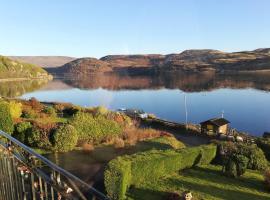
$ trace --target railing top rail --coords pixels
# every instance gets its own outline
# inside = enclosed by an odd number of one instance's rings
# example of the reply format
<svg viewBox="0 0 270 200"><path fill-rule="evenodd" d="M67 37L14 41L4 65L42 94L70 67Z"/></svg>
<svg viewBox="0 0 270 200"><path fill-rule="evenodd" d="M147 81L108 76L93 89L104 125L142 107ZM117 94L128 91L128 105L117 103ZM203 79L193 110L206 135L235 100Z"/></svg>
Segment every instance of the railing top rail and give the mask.
<svg viewBox="0 0 270 200"><path fill-rule="evenodd" d="M90 191L95 195L102 199L107 200L109 200L109 198L105 196L105 195L88 184L76 176L60 167L41 155L32 150L32 149L19 141L8 134L0 130L0 136L2 136L6 138L13 143L20 147L25 151L39 159L42 162L52 169L68 179L70 179L77 182L82 186L86 188Z"/></svg>

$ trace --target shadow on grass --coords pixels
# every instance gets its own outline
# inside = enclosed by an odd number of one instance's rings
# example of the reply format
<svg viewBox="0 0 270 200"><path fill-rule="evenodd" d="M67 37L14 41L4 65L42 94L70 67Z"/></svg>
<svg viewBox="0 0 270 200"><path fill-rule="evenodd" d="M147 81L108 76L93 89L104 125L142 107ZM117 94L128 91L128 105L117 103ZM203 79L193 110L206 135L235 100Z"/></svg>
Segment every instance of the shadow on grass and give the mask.
<svg viewBox="0 0 270 200"><path fill-rule="evenodd" d="M135 200L163 200L167 199L167 198L170 193L166 192L158 191L154 190L146 189L131 187L126 195L128 200L134 199Z"/></svg>
<svg viewBox="0 0 270 200"><path fill-rule="evenodd" d="M216 187L217 186L204 185L187 181L171 178L167 180L167 184L174 185L183 186L186 188L197 192L193 195L196 197L196 193L198 192L202 194L204 196L206 196L205 199L209 198L213 199L215 198L219 199L234 200L265 200L270 198L265 194L255 194L251 192L240 191L234 190L234 186L230 187L233 189L228 189Z"/></svg>
<svg viewBox="0 0 270 200"><path fill-rule="evenodd" d="M194 178L198 178L198 177L203 180L206 180L212 183L222 184L227 185L229 184L232 187L242 187L246 188L249 187L249 188L263 192L265 192L263 182L257 179L249 177L242 176L242 177L235 178L227 177L221 173L221 168L220 171L212 169L200 167L195 167L192 169L187 170L180 174L182 174L186 177Z"/></svg>
<svg viewBox="0 0 270 200"><path fill-rule="evenodd" d="M174 174L166 178L161 179L156 182L152 182L149 179L142 187L138 186L130 189L128 193L129 199L137 199L141 200L145 199L150 200L161 200L166 199L169 193L167 192L177 191L179 194L186 190L191 190L195 199L213 199L236 200L263 200L270 199L270 194L265 191L263 182L261 178L256 178L256 172L248 172L248 174L243 177L235 179L224 176L222 174L216 166L208 166L208 168L200 167L196 167L192 169L181 171L181 175Z"/></svg>

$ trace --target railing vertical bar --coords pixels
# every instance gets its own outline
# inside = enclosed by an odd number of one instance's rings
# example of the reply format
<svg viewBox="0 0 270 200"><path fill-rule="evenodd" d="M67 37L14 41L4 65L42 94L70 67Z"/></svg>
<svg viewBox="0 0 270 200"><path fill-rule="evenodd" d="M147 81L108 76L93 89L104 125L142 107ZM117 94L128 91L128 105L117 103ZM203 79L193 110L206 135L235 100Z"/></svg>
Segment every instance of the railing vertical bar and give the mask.
<svg viewBox="0 0 270 200"><path fill-rule="evenodd" d="M8 157L9 156L7 164L8 174L10 184L11 196L12 200L15 200L15 196L14 185L14 180L13 182L12 177L11 162L11 156L9 153Z"/></svg>
<svg viewBox="0 0 270 200"><path fill-rule="evenodd" d="M12 167L13 171L12 169L13 172L14 182L16 189L15 188L16 192L17 199L21 199L21 193L19 188L20 188L18 184L19 183L18 178L18 172L16 168L16 164L14 156L12 159Z"/></svg>
<svg viewBox="0 0 270 200"><path fill-rule="evenodd" d="M35 183L34 176L33 172L29 173L31 174L31 184L32 196L32 200L36 200L35 186Z"/></svg>
<svg viewBox="0 0 270 200"><path fill-rule="evenodd" d="M47 183L45 181L44 184L45 196L46 200L48 200L48 192Z"/></svg>
<svg viewBox="0 0 270 200"><path fill-rule="evenodd" d="M6 194L7 199L11 199L11 197L10 190L7 188L11 188L10 187L8 179L7 165L6 161L7 163L7 159L5 153L4 156L4 170L5 170L4 174L6 175L5 180L6 188L6 192L7 196Z"/></svg>
<svg viewBox="0 0 270 200"><path fill-rule="evenodd" d="M54 190L51 184L51 199L54 200ZM50 175L52 182L54 179L54 173L53 171Z"/></svg>
<svg viewBox="0 0 270 200"><path fill-rule="evenodd" d="M39 175L38 177L39 181L40 193L40 199L43 200L44 200L43 194L44 196L43 189L42 179Z"/></svg>
<svg viewBox="0 0 270 200"><path fill-rule="evenodd" d="M24 173L25 172L21 171L21 178L22 186L23 196L23 200L26 200L26 197L27 193L26 195L25 181Z"/></svg>
<svg viewBox="0 0 270 200"><path fill-rule="evenodd" d="M2 150L0 149L1 152L0 157L0 169L1 175L0 173L1 179L2 181L0 183L1 187L0 185L1 189L0 193L2 198L4 198L5 197L4 192L4 176L5 178L4 173L2 167L3 161Z"/></svg>

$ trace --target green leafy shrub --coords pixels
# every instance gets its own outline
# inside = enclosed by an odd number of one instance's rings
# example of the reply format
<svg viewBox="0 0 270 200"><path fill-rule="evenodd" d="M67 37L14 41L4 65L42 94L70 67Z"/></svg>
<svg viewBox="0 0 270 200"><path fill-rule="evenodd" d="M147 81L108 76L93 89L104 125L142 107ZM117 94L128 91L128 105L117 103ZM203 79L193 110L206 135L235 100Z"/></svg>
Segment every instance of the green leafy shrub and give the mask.
<svg viewBox="0 0 270 200"><path fill-rule="evenodd" d="M118 135L122 132L122 130L121 126L114 121L106 119L106 118L102 116L94 117L91 114L87 113L79 112L70 120L70 124L74 126L78 133L79 140L85 140L91 143L98 143L105 139L106 137Z"/></svg>
<svg viewBox="0 0 270 200"><path fill-rule="evenodd" d="M78 112L80 111L80 107L71 105L72 106L68 106L63 109L63 111L62 111L64 116L69 117L74 115Z"/></svg>
<svg viewBox="0 0 270 200"><path fill-rule="evenodd" d="M14 101L10 101L9 104L10 112L13 119L17 119L21 117L20 116L22 115L22 104L20 103L18 103Z"/></svg>
<svg viewBox="0 0 270 200"><path fill-rule="evenodd" d="M203 145L205 146L201 146L200 151L200 161L199 159L198 165L206 165L210 163L215 158L217 150L217 146L215 145Z"/></svg>
<svg viewBox="0 0 270 200"><path fill-rule="evenodd" d="M28 133L29 139L27 136L26 139L28 138L28 139L31 144L28 145L31 145L32 147L36 147L44 149L51 149L52 145L50 141L51 136L54 131L57 127L58 125L55 123L44 123L33 120L32 122L33 126L31 131L34 132L29 134Z"/></svg>
<svg viewBox="0 0 270 200"><path fill-rule="evenodd" d="M257 140L257 144L259 148L261 148L265 155L268 161L270 161L270 138L261 138Z"/></svg>
<svg viewBox="0 0 270 200"><path fill-rule="evenodd" d="M264 170L268 165L268 163L262 150L255 144L250 145L228 142L218 142L218 151L216 159L215 159L217 163L222 164L226 163L229 158L235 154L239 154L244 156L248 158L248 162L247 167L248 169L259 170Z"/></svg>
<svg viewBox="0 0 270 200"><path fill-rule="evenodd" d="M15 125L14 137L20 141L24 143L25 141L26 136L32 129L32 124L29 122L21 122Z"/></svg>
<svg viewBox="0 0 270 200"><path fill-rule="evenodd" d="M237 177L237 173L236 164L234 160L230 159L229 159L226 164L225 167L225 169L224 174L229 177Z"/></svg>
<svg viewBox="0 0 270 200"><path fill-rule="evenodd" d="M99 106L94 109L94 114L97 116L101 115L105 115L109 113L109 111L106 107L102 106Z"/></svg>
<svg viewBox="0 0 270 200"><path fill-rule="evenodd" d="M34 127L30 130L32 131L27 131L25 137L26 142L29 146L34 147L38 147L41 140L41 136L40 138L41 135L40 130L35 127Z"/></svg>
<svg viewBox="0 0 270 200"><path fill-rule="evenodd" d="M112 199L116 199L120 197L124 199L124 192L128 186L133 185L138 185L142 184L146 180L156 180L162 177L177 171L189 168L195 165L208 164L215 158L216 146L212 145L208 146L203 146L173 150L153 150L132 155L128 156L119 157L109 162L109 163L105 171L105 184L106 190L108 194ZM131 172L128 167L120 167L123 166L130 166ZM122 180L129 180L129 182L125 181L119 181ZM125 188L120 190L119 188Z"/></svg>
<svg viewBox="0 0 270 200"><path fill-rule="evenodd" d="M148 140L153 143L157 143L161 145L167 145L174 149L178 149L185 148L185 144L178 140L174 137L162 136L164 137L159 137L152 139Z"/></svg>
<svg viewBox="0 0 270 200"><path fill-rule="evenodd" d="M11 113L10 110L9 104L6 102L0 100L0 130L1 130L7 133L12 134L14 129L14 126Z"/></svg>
<svg viewBox="0 0 270 200"><path fill-rule="evenodd" d="M73 150L77 143L78 139L78 135L76 130L73 126L66 124L68 125L64 125L57 129L53 135L53 141L54 149L59 152L66 152L72 150Z"/></svg>
<svg viewBox="0 0 270 200"><path fill-rule="evenodd" d="M45 108L44 106L43 112L47 114L48 114L53 117L57 116L55 109L51 106L46 106Z"/></svg>
<svg viewBox="0 0 270 200"><path fill-rule="evenodd" d="M21 117L22 115L23 118L30 119L34 119L38 117L38 115L34 110L30 109L23 109Z"/></svg>
<svg viewBox="0 0 270 200"><path fill-rule="evenodd" d="M125 199L125 195L130 183L131 179L131 162L127 161L120 157L119 157L109 162L105 172L105 176L104 183L109 197L114 200L121 200Z"/></svg>
<svg viewBox="0 0 270 200"><path fill-rule="evenodd" d="M247 168L247 164L249 159L246 157L240 154L235 154L230 157L225 165L225 174L230 177L238 177L244 174Z"/></svg>

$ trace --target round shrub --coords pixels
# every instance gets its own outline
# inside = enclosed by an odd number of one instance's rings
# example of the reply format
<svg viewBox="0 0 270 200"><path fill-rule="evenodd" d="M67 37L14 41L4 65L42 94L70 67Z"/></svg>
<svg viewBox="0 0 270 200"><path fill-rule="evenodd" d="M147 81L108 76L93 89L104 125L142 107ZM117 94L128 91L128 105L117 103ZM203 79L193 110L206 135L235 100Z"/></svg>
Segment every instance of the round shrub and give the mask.
<svg viewBox="0 0 270 200"><path fill-rule="evenodd" d="M26 142L29 146L34 147L38 147L38 145L41 140L40 134L41 134L39 130L36 128L32 128L31 131L27 131L25 137Z"/></svg>
<svg viewBox="0 0 270 200"><path fill-rule="evenodd" d="M44 106L43 112L50 115L54 117L55 116L57 115L55 109L54 108L50 106L46 106L45 108Z"/></svg>
<svg viewBox="0 0 270 200"><path fill-rule="evenodd" d="M29 122L22 122L17 124L16 123L15 128L14 137L20 141L24 143L25 142L25 138L28 132L30 132L32 128L32 124Z"/></svg>
<svg viewBox="0 0 270 200"><path fill-rule="evenodd" d="M103 106L99 106L95 108L95 115L105 115L109 113L107 112L109 112L107 108Z"/></svg>
<svg viewBox="0 0 270 200"><path fill-rule="evenodd" d="M218 147L217 156L215 161L220 164L226 164L228 159L232 157L235 153L236 154L242 155L248 158L247 168L249 169L258 170L264 170L268 165L268 163L262 150L255 144L251 145L245 144L241 144L229 142L218 142Z"/></svg>
<svg viewBox="0 0 270 200"><path fill-rule="evenodd" d="M10 103L9 101L10 112L13 119L17 119L21 117L20 116L22 115L22 104L20 103L14 102L16 101L11 101Z"/></svg>
<svg viewBox="0 0 270 200"><path fill-rule="evenodd" d="M234 177L238 177L244 174L247 168L247 164L249 159L246 157L242 155L238 154L235 154L229 158L225 166L225 173L227 176Z"/></svg>
<svg viewBox="0 0 270 200"><path fill-rule="evenodd" d="M229 159L225 166L225 172L224 172L226 176L235 178L236 176L237 178L237 173L236 164L234 160L230 159Z"/></svg>
<svg viewBox="0 0 270 200"><path fill-rule="evenodd" d="M54 149L59 152L66 152L72 150L73 150L77 143L78 139L78 135L76 130L73 126L69 125L64 125L57 129L53 135L53 139Z"/></svg>
<svg viewBox="0 0 270 200"><path fill-rule="evenodd" d="M14 126L11 113L10 110L9 104L7 102L1 101L0 102L0 130L1 130L7 133L12 134L14 129Z"/></svg>

